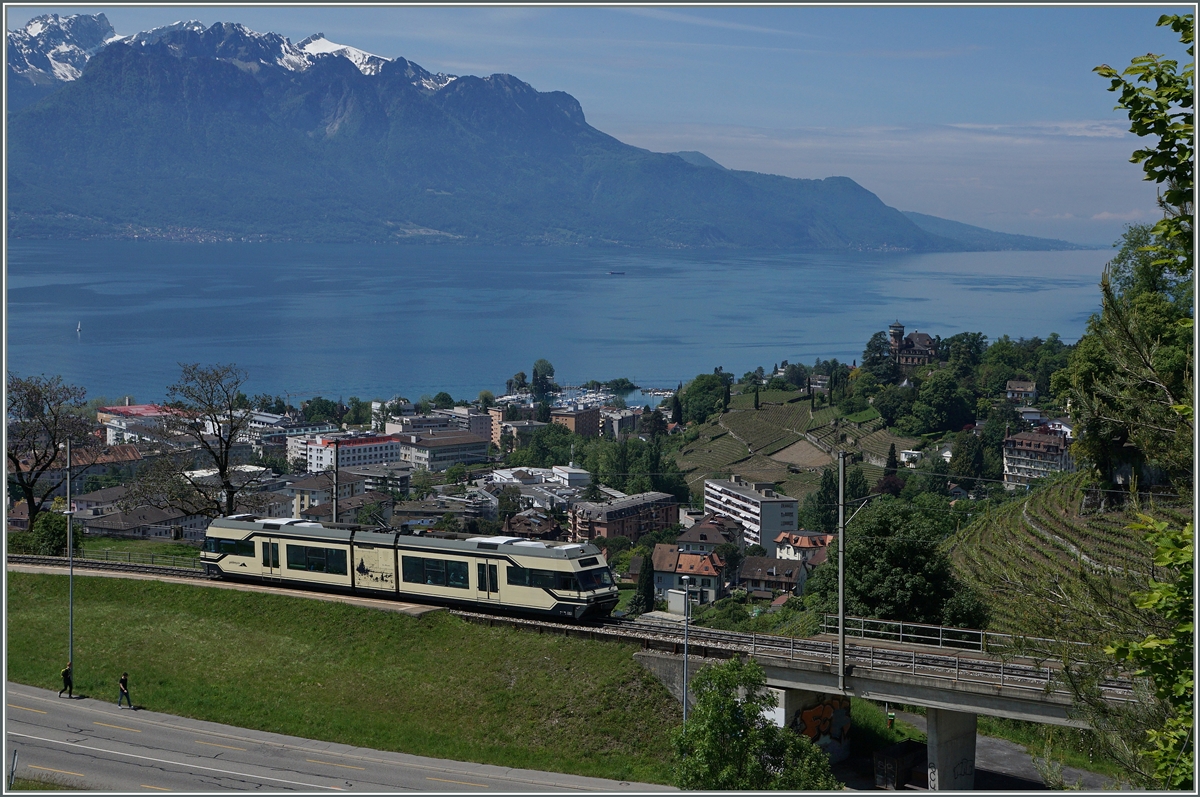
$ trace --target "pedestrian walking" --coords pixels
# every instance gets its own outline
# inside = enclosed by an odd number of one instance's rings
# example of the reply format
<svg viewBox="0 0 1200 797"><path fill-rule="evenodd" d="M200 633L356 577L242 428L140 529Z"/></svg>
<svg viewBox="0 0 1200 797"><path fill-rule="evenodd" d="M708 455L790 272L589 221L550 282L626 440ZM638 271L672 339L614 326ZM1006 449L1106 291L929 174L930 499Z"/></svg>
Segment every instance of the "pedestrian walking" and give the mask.
<svg viewBox="0 0 1200 797"><path fill-rule="evenodd" d="M60 691L58 696L61 697L64 691L66 691L69 699L73 699L73 675L72 664L69 660L67 666L63 668L60 674L62 678L63 687Z"/></svg>
<svg viewBox="0 0 1200 797"><path fill-rule="evenodd" d="M120 709L122 700L125 700L128 708L132 708L132 703L128 687L128 673L124 672L118 681L119 689L118 706Z"/></svg>

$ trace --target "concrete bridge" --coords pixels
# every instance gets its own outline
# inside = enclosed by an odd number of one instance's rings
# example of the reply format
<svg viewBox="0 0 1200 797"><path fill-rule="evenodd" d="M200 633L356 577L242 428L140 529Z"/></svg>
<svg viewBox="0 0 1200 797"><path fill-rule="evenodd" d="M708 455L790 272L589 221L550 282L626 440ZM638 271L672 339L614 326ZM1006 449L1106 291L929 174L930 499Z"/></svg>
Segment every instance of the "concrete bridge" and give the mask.
<svg viewBox="0 0 1200 797"><path fill-rule="evenodd" d="M837 761L849 756L850 702L853 697L926 707L928 720L927 779L931 790L969 790L974 788L976 730L978 714L1073 727L1087 727L1086 723L1071 716L1072 695L1055 682L1060 667L1046 659L984 652L908 642L860 639L847 640L844 677L840 673L836 638L802 639L691 629L688 661L689 679L707 663L744 653L753 657L764 669L768 686L779 699L774 721L810 736ZM669 651L661 645L648 645L634 656L661 679L678 699L683 699L682 628L670 624L653 624L657 634L675 640ZM1111 700L1130 699L1132 683L1115 680L1102 685Z"/></svg>

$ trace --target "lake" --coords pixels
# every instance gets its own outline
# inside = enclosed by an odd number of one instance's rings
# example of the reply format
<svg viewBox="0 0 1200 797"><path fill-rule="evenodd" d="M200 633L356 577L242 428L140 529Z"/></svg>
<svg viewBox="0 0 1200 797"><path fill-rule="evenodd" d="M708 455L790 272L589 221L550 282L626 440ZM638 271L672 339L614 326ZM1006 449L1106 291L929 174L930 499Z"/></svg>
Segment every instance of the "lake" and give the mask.
<svg viewBox="0 0 1200 797"><path fill-rule="evenodd" d="M160 400L179 372L177 362L233 362L250 372L247 392L368 399L399 394L414 400L445 389L457 398L473 398L483 388L502 393L506 379L543 356L554 364L561 385L626 376L644 387L671 387L719 365L736 374L785 360L810 364L817 358L860 359L867 339L893 322L945 337L962 331L1044 337L1053 332L1074 343L1099 305L1098 278L1112 250L932 254L457 247L374 245L212 244L121 241L14 241L7 250L7 368L18 375L55 374L87 388L89 396L131 394L141 402Z"/></svg>

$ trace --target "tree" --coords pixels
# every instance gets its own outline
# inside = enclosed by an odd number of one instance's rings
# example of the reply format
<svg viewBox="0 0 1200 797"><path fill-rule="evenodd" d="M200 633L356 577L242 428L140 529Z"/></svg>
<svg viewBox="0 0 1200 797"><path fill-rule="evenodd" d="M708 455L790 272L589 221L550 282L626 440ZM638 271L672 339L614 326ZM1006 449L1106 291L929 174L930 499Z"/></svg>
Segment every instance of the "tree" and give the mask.
<svg viewBox="0 0 1200 797"><path fill-rule="evenodd" d="M721 559L725 564L724 572L729 581L736 581L738 572L743 561L744 561L745 555L736 543L729 542L725 542L715 547L714 551Z"/></svg>
<svg viewBox="0 0 1200 797"><path fill-rule="evenodd" d="M630 613L637 614L654 611L656 595L654 585L652 554L652 548L641 547L641 561L635 595L630 606ZM632 605L636 602L636 606Z"/></svg>
<svg viewBox="0 0 1200 797"><path fill-rule="evenodd" d="M531 391L536 399L541 399L558 388L554 383L553 379L555 372L554 366L547 359L537 359L533 366L533 374L531 384Z"/></svg>
<svg viewBox="0 0 1200 797"><path fill-rule="evenodd" d="M445 475L446 479L451 483L457 484L465 480L466 476L466 468L464 464L460 463L456 463L447 469Z"/></svg>
<svg viewBox="0 0 1200 797"><path fill-rule="evenodd" d="M549 423L551 420L552 409L548 401L542 400L536 405L535 409L534 420L543 423Z"/></svg>
<svg viewBox="0 0 1200 797"><path fill-rule="evenodd" d="M776 726L767 712L777 705L777 700L767 688L765 674L756 661L738 658L704 667L692 680L691 691L697 696L687 724L671 734L675 757L674 782L680 789L713 791L742 790L839 790L845 787L832 775L828 757L807 738L790 729Z"/></svg>
<svg viewBox="0 0 1200 797"><path fill-rule="evenodd" d="M53 502L52 507L40 513L28 532L19 532L9 539L13 552L44 556L65 556L67 552L67 518L65 514L65 500L60 497ZM84 540L82 523L72 523L73 548L77 553L81 550Z"/></svg>
<svg viewBox="0 0 1200 797"><path fill-rule="evenodd" d="M498 496L498 520L502 524L521 511L521 494L519 488L512 486L507 486L502 488Z"/></svg>
<svg viewBox="0 0 1200 797"><path fill-rule="evenodd" d="M482 410L486 411L495 404L495 397L493 392L488 390L481 390L478 395L478 402Z"/></svg>
<svg viewBox="0 0 1200 797"><path fill-rule="evenodd" d="M754 386L754 409L755 411L759 410L760 406L759 397L759 384L756 382Z"/></svg>
<svg viewBox="0 0 1200 797"><path fill-rule="evenodd" d="M352 395L348 401L348 410L344 417L345 422L352 425L362 425L371 423L371 406L370 402L365 402Z"/></svg>
<svg viewBox="0 0 1200 797"><path fill-rule="evenodd" d="M1122 74L1103 64L1094 71L1112 80L1110 90L1121 92L1119 107L1127 111L1134 134L1158 138L1155 145L1135 151L1131 160L1142 165L1148 179L1167 186L1159 198L1165 216L1147 233L1134 227L1126 231L1121 255L1107 267L1101 282L1102 312L1089 321L1088 331L1071 355L1069 367L1053 379L1055 391L1070 398L1077 427L1076 455L1091 462L1107 478L1134 453L1134 467L1147 463L1164 469L1182 491L1190 491L1193 479L1192 350L1193 319L1190 304L1181 306L1170 275L1188 281L1192 278L1193 68L1190 62L1177 74L1177 62L1154 55L1138 56ZM1178 32L1190 56L1194 55L1192 15L1160 17L1158 24ZM1136 259L1130 249L1154 254L1149 263Z"/></svg>
<svg viewBox="0 0 1200 797"><path fill-rule="evenodd" d="M879 383L886 384L894 381L899 375L899 368L892 355L890 340L886 332L880 331L873 334L869 340L863 352L863 359L861 368L874 376Z"/></svg>
<svg viewBox="0 0 1200 797"><path fill-rule="evenodd" d="M898 461L896 452L895 443L890 443L884 470L884 476L895 476L898 468Z"/></svg>
<svg viewBox="0 0 1200 797"><path fill-rule="evenodd" d="M969 490L974 487L975 480L981 476L984 464L984 447L981 438L970 432L963 431L957 434L954 441L952 457L949 464L951 476L965 489Z"/></svg>
<svg viewBox="0 0 1200 797"><path fill-rule="evenodd" d="M1167 523L1143 515L1140 522L1128 528L1146 532L1148 541L1155 546L1155 565L1173 570L1176 578L1169 582L1149 581L1149 590L1134 595L1137 608L1155 612L1172 626L1169 634L1162 636L1152 633L1140 642L1122 642L1107 648L1107 652L1138 667L1136 675L1151 678L1156 698L1170 706L1171 713L1161 729L1153 728L1147 731L1146 745L1148 757L1153 761L1154 788L1190 790L1194 787L1193 766L1195 745L1192 739L1194 727L1194 526L1190 522L1182 529L1171 529Z"/></svg>
<svg viewBox="0 0 1200 797"><path fill-rule="evenodd" d="M861 467L856 465L847 472L845 495L847 501L857 501L865 497L870 494L870 488L867 483L866 479Z"/></svg>
<svg viewBox="0 0 1200 797"><path fill-rule="evenodd" d="M678 392L672 396L670 407L670 422L673 424L679 424L683 422L683 409Z"/></svg>
<svg viewBox="0 0 1200 797"><path fill-rule="evenodd" d="M214 518L231 515L261 503L263 498L259 493L262 477L259 472L247 472L238 468L238 451L251 420L250 412L236 406L241 387L247 379L247 373L233 364L202 365L181 363L181 379L168 387L166 406L171 412L162 418L165 439L186 441L188 448L181 450L165 451L134 482L122 505L129 506L146 504Z"/></svg>
<svg viewBox="0 0 1200 797"><path fill-rule="evenodd" d="M1154 145L1134 151L1130 161L1142 164L1146 179L1166 186L1158 201L1166 216L1151 229L1160 240L1154 250L1162 264L1176 275L1188 277L1193 271L1193 227L1194 149L1194 15L1162 15L1156 25L1170 27L1187 47L1188 60L1182 71L1177 72L1178 62L1151 54L1134 58L1130 66L1121 73L1106 65L1095 67L1095 72L1111 80L1110 91L1121 92L1118 107L1126 110L1131 123L1130 131L1141 137L1152 136L1158 140Z"/></svg>
<svg viewBox="0 0 1200 797"><path fill-rule="evenodd" d="M800 512L800 520L804 528L829 534L837 532L838 487L835 472L831 466L823 469L820 485L816 491L805 496Z"/></svg>
<svg viewBox="0 0 1200 797"><path fill-rule="evenodd" d="M660 437L666 433L667 422L661 412L656 408L652 412L643 414L639 422L639 431L644 434L648 435L652 438Z"/></svg>
<svg viewBox="0 0 1200 797"><path fill-rule="evenodd" d="M953 519L939 507L917 505L884 496L863 509L847 528L845 555L846 565L845 589L846 611L851 615L919 623L942 624L981 628L986 625L987 617L983 605L968 587L954 578L949 559L938 543L954 530ZM833 562L818 565L808 580L805 591L808 601L818 610L835 611L837 603L837 567Z"/></svg>
<svg viewBox="0 0 1200 797"><path fill-rule="evenodd" d="M681 399L682 419L687 422L703 422L713 413L721 409L727 389L724 381L719 374L700 374L683 388Z"/></svg>
<svg viewBox="0 0 1200 797"><path fill-rule="evenodd" d="M6 398L8 427L6 449L11 496L13 484L27 503L30 529L34 526L47 501L64 484L66 477L66 457L59 447L69 441L80 454L96 439L89 434L93 425L82 413L86 392L84 388L64 383L61 377L36 376L21 378L9 371Z"/></svg>

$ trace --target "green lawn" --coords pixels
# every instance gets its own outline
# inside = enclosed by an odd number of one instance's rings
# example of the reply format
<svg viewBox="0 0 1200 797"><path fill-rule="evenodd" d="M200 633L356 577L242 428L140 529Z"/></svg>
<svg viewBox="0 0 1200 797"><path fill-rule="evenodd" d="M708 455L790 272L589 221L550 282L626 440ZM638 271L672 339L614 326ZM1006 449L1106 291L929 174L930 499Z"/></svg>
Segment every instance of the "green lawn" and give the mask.
<svg viewBox="0 0 1200 797"><path fill-rule="evenodd" d="M117 676L128 670L135 704L158 711L302 737L443 758L626 780L667 783L670 763L669 730L680 722L680 708L661 684L633 660L630 646L473 625L442 611L417 620L400 614L315 600L146 581L79 577L75 579L75 693L114 701ZM67 578L11 572L8 583L8 677L13 681L56 690L66 654Z"/></svg>
<svg viewBox="0 0 1200 797"><path fill-rule="evenodd" d="M107 549L112 551L140 553L150 555L161 555L197 558L201 552L199 546L173 541L132 539L108 537L89 537L85 538L83 546L84 550L90 553L99 553Z"/></svg>

